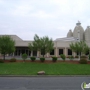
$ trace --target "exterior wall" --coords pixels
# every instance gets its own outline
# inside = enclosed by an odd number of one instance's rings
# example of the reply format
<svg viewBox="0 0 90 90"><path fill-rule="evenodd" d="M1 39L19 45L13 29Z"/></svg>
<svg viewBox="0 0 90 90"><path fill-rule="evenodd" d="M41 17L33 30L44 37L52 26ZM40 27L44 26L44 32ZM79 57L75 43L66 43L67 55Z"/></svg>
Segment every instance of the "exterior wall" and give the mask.
<svg viewBox="0 0 90 90"><path fill-rule="evenodd" d="M85 31L85 41L89 41L90 43L90 26L87 26L86 30Z"/></svg>

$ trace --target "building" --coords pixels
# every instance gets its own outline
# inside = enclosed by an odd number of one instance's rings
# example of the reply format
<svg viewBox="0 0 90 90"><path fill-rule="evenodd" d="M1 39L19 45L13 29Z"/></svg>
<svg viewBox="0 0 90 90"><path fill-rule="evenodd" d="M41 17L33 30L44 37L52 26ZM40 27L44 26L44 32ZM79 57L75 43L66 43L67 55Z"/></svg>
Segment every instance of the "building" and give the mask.
<svg viewBox="0 0 90 90"><path fill-rule="evenodd" d="M58 38L52 42L54 42L54 48L51 53L48 53L47 56L55 56L59 57L60 54L65 54L65 56L72 55L74 55L75 57L76 53L72 52L69 47L69 44L72 42L77 42L78 40L82 41L81 40L83 41L84 40L90 48L90 26L87 26L86 30L82 29L84 28L82 27L80 22L78 20L78 24L77 22L76 25L73 31L72 32L71 28L67 34L67 37L63 38ZM38 56L37 52L39 51L30 51L28 47L28 44L33 42L31 41L25 41L20 38L16 35L9 35L14 41L15 39L15 47L16 49L14 53L13 52L13 56L21 56L21 54L25 53L29 56Z"/></svg>

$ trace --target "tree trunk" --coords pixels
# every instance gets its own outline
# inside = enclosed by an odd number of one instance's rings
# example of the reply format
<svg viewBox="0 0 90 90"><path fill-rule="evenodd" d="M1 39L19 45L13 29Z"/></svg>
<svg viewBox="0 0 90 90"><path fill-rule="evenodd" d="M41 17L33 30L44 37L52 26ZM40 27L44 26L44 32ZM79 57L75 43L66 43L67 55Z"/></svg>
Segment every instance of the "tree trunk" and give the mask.
<svg viewBox="0 0 90 90"><path fill-rule="evenodd" d="M25 63L25 58L24 61Z"/></svg>

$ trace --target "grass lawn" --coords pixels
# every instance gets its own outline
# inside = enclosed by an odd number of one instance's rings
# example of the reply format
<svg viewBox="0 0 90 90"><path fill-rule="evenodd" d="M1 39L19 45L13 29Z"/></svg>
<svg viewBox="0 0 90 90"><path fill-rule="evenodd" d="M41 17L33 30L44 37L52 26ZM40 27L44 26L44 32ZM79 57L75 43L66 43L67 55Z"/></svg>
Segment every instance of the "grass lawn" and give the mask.
<svg viewBox="0 0 90 90"><path fill-rule="evenodd" d="M52 64L42 63L28 62L22 63L24 62L20 62L18 63L0 63L0 75L37 75L37 72L43 70L46 72L46 75L90 75L90 64L72 64L64 62L58 63L50 63Z"/></svg>

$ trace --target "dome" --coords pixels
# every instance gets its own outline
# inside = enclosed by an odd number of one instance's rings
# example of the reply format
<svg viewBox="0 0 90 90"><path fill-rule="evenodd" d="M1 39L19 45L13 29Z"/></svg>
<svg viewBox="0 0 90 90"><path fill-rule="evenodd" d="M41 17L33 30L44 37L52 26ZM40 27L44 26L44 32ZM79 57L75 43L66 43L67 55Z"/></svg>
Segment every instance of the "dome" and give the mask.
<svg viewBox="0 0 90 90"><path fill-rule="evenodd" d="M90 26L87 26L86 30L85 31L85 39L86 41L90 41Z"/></svg>
<svg viewBox="0 0 90 90"><path fill-rule="evenodd" d="M73 35L72 30L69 30L68 34L67 32L67 37L72 37Z"/></svg>
<svg viewBox="0 0 90 90"><path fill-rule="evenodd" d="M80 22L78 20L78 24L77 22L73 32L73 37L78 38L80 38L80 40L84 40L84 31L83 27L82 27ZM80 37L79 35L80 33Z"/></svg>

